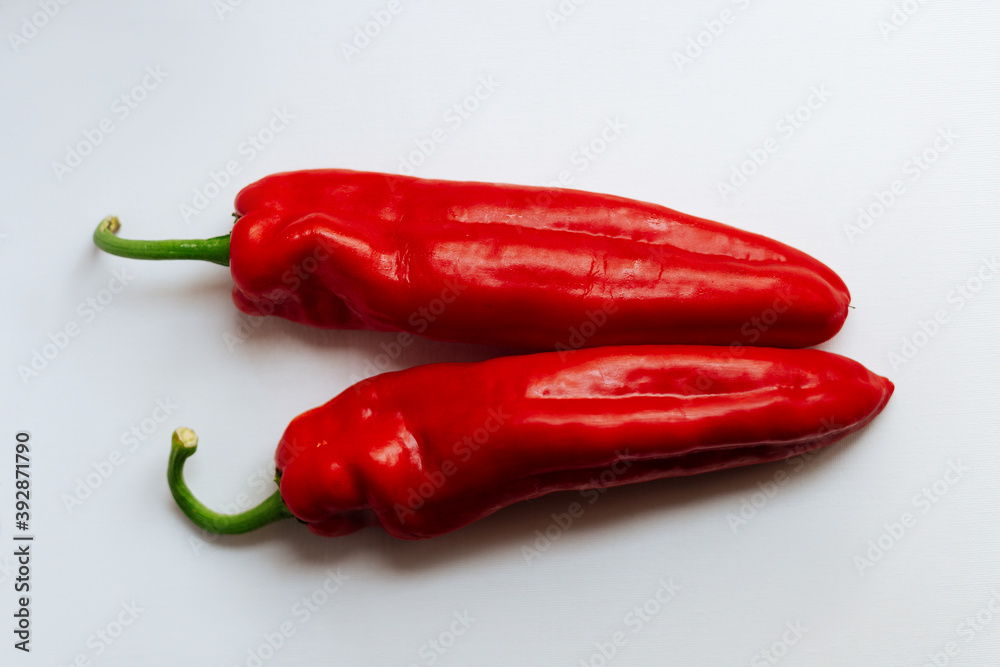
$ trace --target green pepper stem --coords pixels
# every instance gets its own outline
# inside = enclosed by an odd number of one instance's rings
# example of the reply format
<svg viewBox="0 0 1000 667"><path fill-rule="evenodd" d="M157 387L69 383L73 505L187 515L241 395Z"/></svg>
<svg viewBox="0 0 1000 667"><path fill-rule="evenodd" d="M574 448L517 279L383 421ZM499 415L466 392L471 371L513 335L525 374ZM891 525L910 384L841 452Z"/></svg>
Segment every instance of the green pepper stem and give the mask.
<svg viewBox="0 0 1000 667"><path fill-rule="evenodd" d="M229 254L230 236L226 235L207 239L146 241L122 239L116 236L121 226L117 217L111 215L100 222L93 235L93 241L101 250L114 255L128 258L153 260L182 259L207 261L224 266L229 266Z"/></svg>
<svg viewBox="0 0 1000 667"><path fill-rule="evenodd" d="M186 460L196 452L198 440L197 436L190 428L179 428L173 434L167 476L171 492L179 507L194 524L207 531L218 534L240 534L249 532L274 522L293 517L281 498L280 491L276 491L259 505L239 514L227 515L221 514L209 509L194 497L183 478L183 468Z"/></svg>

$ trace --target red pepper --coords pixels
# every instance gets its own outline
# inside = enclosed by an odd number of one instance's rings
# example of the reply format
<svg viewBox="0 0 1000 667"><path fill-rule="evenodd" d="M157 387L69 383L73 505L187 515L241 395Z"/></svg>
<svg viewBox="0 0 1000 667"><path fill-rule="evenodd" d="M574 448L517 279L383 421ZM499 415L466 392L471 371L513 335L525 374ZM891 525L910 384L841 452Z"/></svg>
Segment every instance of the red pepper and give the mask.
<svg viewBox="0 0 1000 667"><path fill-rule="evenodd" d="M151 259L203 259L232 267L234 301L242 311L256 315L275 315L317 327L411 332L440 340L472 342L535 349L563 349L619 344L674 343L807 347L829 339L842 327L851 300L845 284L831 269L801 251L764 237L655 205L604 194L488 183L454 182L334 169L283 173L269 176L243 189L236 198L237 220L230 235L202 241L128 241L117 238L118 220L107 218L94 234L96 244L111 254Z"/></svg>
<svg viewBox="0 0 1000 667"><path fill-rule="evenodd" d="M211 512L193 497L181 477L184 462L195 450L197 439L188 428L175 432L168 477L173 495L184 512L202 528L219 533L243 532L292 515L320 535L343 535L368 525L380 525L396 538L419 539L443 534L486 516L511 503L562 490L586 490L773 461L821 447L863 427L883 409L893 390L893 384L846 357L820 351L746 348L736 357L727 348L694 346L633 346L498 358L483 362L434 364L376 376L291 421L275 453L280 489L260 507L229 517Z"/></svg>

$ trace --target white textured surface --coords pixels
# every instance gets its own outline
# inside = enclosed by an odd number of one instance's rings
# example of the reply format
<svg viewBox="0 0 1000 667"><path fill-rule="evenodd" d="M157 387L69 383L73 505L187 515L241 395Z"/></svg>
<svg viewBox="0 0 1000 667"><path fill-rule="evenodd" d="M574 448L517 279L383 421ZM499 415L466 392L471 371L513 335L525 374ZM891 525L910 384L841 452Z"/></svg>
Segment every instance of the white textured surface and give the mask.
<svg viewBox="0 0 1000 667"><path fill-rule="evenodd" d="M547 16L558 2L401 2L390 23L348 62L342 47L386 2L281 4L247 0L220 19L212 2L132 3L86 0L66 4L25 42L11 41L46 3L14 0L0 9L4 152L0 166L0 273L4 290L0 480L0 554L10 554L13 434L30 430L33 447L33 653L12 650L12 558L0 555L3 665L240 665L287 621L294 632L266 665L602 665L599 648L620 631L626 639L610 663L633 665L771 665L761 652L776 644L782 665L923 665L935 658L953 665L993 665L1000 650L1000 607L998 403L1000 273L969 300L955 292L998 253L1000 56L1000 5L986 2L922 2L904 25L884 38L879 23L893 18L894 2L586 2L554 27ZM529 563L523 553L576 498L566 494L515 507L451 535L422 543L397 542L374 529L342 539L319 539L291 522L249 537L204 543L172 504L163 479L170 433L179 424L197 429L203 444L188 473L192 488L211 506L263 496L274 444L291 417L343 390L392 337L361 332L320 332L269 320L231 353L224 338L246 322L229 303L227 271L211 265L142 263L100 255L89 242L100 218L116 212L129 238L205 237L225 233L236 190L266 173L321 165L392 172L438 127L444 140L416 170L418 176L544 184L566 171L571 186L649 200L772 236L818 256L845 277L856 305L841 335L823 347L850 356L896 381L897 391L885 413L866 431L796 470L783 464L611 491ZM491 350L421 341L406 350L393 366L490 356ZM71 322L81 329L36 378L22 381L18 369ZM106 117L114 130L61 180L53 165ZM717 185L771 138L769 160L734 194L723 198ZM71 513L63 499L117 449L123 462ZM241 172L187 222L180 212L229 160ZM730 21L694 61L679 67L674 57L725 9ZM860 236L845 229L897 179L902 193ZM782 470L790 477L745 524L731 528L731 518ZM338 569L350 578L306 619L299 604ZM158 400L176 403L167 419L130 450L122 435L152 417ZM101 296L116 270L127 270L129 285L92 319L79 304ZM126 118L118 98L142 82L148 67L166 76ZM144 611L110 646L95 637L132 600ZM276 108L295 117L255 155L241 143L267 126ZM956 139L919 178L909 162L950 128ZM677 595L646 622L628 614L655 596L663 580L677 585ZM476 621L441 654L428 647L465 611ZM931 506L918 497L948 472L951 461L968 469ZM461 124L447 110L476 92L482 78L496 85ZM830 96L796 129L781 120L824 87ZM611 144L592 162L576 152L612 122ZM879 538L891 548L861 573L857 562ZM895 369L890 356L915 337L923 346ZM897 540L882 534L907 512L916 520ZM948 319L928 340L918 332L938 310Z"/></svg>

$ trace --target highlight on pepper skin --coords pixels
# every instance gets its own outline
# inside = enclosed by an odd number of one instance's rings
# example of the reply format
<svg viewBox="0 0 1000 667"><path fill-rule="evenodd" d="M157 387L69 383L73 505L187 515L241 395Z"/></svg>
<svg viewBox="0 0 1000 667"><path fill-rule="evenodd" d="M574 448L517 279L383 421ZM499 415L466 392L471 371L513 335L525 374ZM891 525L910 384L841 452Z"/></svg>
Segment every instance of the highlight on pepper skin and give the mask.
<svg viewBox="0 0 1000 667"><path fill-rule="evenodd" d="M233 516L218 515L197 502L184 483L181 469L197 444L190 430L176 432L167 479L181 508L198 526L221 534L242 532L293 516L319 535L344 535L377 524L398 539L420 539L448 533L514 503L558 491L602 488L775 461L823 447L867 425L885 406L894 390L891 382L847 358L822 351L748 348L738 357L712 346L625 346L496 358L484 362L431 364L376 376L292 420L274 454L280 488L259 507ZM601 473L616 466L621 471L609 479Z"/></svg>

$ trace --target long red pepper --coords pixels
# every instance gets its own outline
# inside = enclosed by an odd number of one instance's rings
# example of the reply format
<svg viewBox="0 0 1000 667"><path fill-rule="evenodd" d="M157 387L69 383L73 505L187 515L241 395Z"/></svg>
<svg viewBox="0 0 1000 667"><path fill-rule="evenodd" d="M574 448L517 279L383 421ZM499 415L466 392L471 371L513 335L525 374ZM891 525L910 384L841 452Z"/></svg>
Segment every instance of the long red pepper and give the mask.
<svg viewBox="0 0 1000 667"><path fill-rule="evenodd" d="M244 188L236 198L237 220L230 235L202 241L133 241L117 238L118 219L108 217L93 234L96 245L113 254L148 259L201 259L232 267L234 303L245 313L278 316L317 327L411 332L440 340L474 342L534 349L565 349L618 344L677 343L806 347L827 340L842 327L851 300L845 284L831 269L804 253L771 239L651 204L603 194L490 183L440 181L376 173L329 169L274 174Z"/></svg>
<svg viewBox="0 0 1000 667"><path fill-rule="evenodd" d="M188 428L175 432L168 476L172 493L183 511L200 527L219 533L243 533L281 518L296 517L320 535L343 535L368 525L379 525L396 537L415 540L449 532L515 502L562 490L599 488L772 461L821 447L863 427L883 409L893 390L893 384L846 357L820 351L745 348L738 357L725 348L697 346L631 346L499 358L483 362L435 364L375 376L293 420L282 437L275 457L280 488L267 502L243 514L228 516L212 512L194 498L181 477L185 460L194 453L197 440Z"/></svg>

